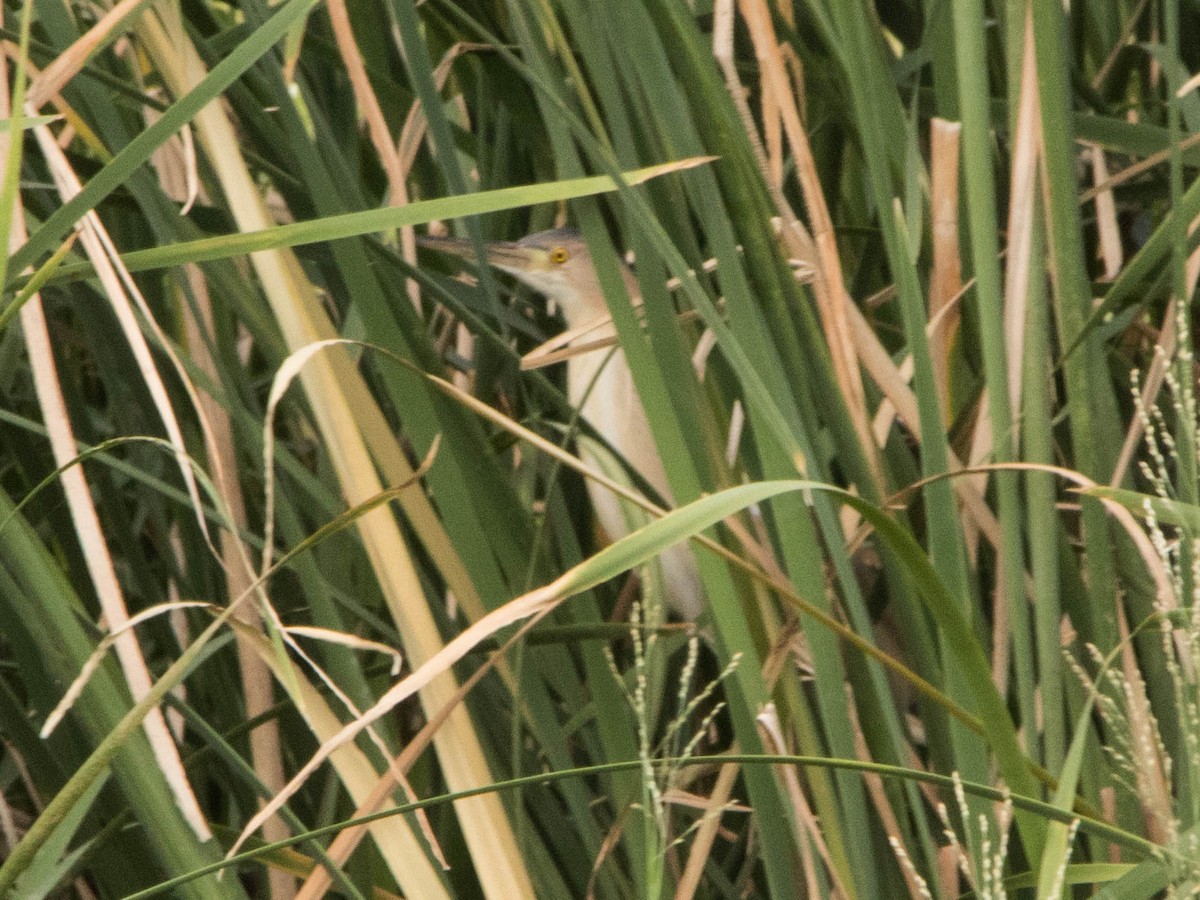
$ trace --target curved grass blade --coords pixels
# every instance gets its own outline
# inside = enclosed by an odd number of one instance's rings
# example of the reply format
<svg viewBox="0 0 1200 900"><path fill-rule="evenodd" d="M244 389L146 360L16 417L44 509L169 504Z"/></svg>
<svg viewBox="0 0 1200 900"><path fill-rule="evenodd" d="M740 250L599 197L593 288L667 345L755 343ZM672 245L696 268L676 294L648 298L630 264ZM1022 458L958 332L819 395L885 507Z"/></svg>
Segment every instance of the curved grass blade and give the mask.
<svg viewBox="0 0 1200 900"><path fill-rule="evenodd" d="M1039 789L1020 747L1011 717L991 678L989 664L970 625L915 539L883 510L840 488L806 480L779 480L742 485L710 495L675 510L600 551L550 583L525 594L495 610L461 633L409 676L388 690L372 708L327 741L273 801L265 806L247 825L236 848L294 794L333 752L462 659L468 652L503 628L526 619L543 617L562 602L645 562L670 547L701 532L746 507L784 493L823 491L856 509L891 546L908 571L931 615L947 635L947 643L962 669L984 725L986 739L995 753L1002 778L1019 793L1035 797ZM1019 812L1017 823L1029 847L1043 847L1045 839L1045 821Z"/></svg>
<svg viewBox="0 0 1200 900"><path fill-rule="evenodd" d="M249 232L224 235L167 245L125 254L121 258L129 272L137 272L234 257L260 251L360 236L442 219L457 218L582 197L618 190L623 185L613 176L603 175L500 189L326 217ZM693 167L710 161L712 157L695 157L621 173L620 178L628 185L636 185L665 174ZM90 265L81 263L61 267L48 281L52 282L87 277L93 271Z"/></svg>
<svg viewBox="0 0 1200 900"><path fill-rule="evenodd" d="M487 791L519 790L579 777L597 777L619 772L639 770L645 763L640 759L613 762L555 772L543 772L517 778L483 788L426 798L356 818L331 824L272 844L265 844L232 856L220 863L213 864L127 896L124 900L143 900L164 894L189 881L306 841L334 834L346 828L367 824L377 820L449 803ZM660 761L665 765L706 766L717 764L792 766L864 772L887 778L906 779L943 788L953 788L952 777L925 771L856 760L794 755L725 754L717 756L696 756L683 760L667 758ZM1166 863L1161 859L1161 848L1137 835L1098 819L1080 817L1081 830L1148 858L1131 872L1129 865L1098 865L1074 868L1093 871L1097 881L1156 867L1165 872ZM965 793L992 801L1003 801L1007 795L1016 808L1052 821L1068 821L1075 816L1034 797L1007 793L992 786L959 780Z"/></svg>
<svg viewBox="0 0 1200 900"><path fill-rule="evenodd" d="M279 41L287 31L316 5L316 0L290 0L222 60L194 89L168 108L158 120L144 130L126 146L86 184L81 192L54 212L12 257L9 265L12 270L21 271L61 238L72 225L107 196L125 184L130 175L149 159L153 152L240 77Z"/></svg>

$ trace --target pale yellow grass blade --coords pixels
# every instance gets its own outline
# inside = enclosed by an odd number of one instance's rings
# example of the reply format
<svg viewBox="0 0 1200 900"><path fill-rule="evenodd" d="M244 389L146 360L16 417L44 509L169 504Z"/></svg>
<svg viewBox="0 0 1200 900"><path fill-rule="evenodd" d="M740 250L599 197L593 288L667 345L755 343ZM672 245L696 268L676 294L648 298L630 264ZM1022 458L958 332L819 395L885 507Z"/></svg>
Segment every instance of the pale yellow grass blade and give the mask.
<svg viewBox="0 0 1200 900"><path fill-rule="evenodd" d="M457 636L410 675L388 690L378 702L358 719L344 726L325 742L285 788L245 826L241 835L229 851L229 855L234 855L244 842L265 820L282 806L333 753L353 740L357 735L406 699L428 687L483 641L510 625L528 619L539 619L564 600L574 574L573 570L553 582L526 594L495 610Z"/></svg>
<svg viewBox="0 0 1200 900"><path fill-rule="evenodd" d="M959 151L961 124L936 118L931 121L930 197L932 241L932 264L928 303L930 321L938 320L942 309L951 308L929 335L930 349L937 390L944 423L950 413L948 404L950 355L959 324L958 305L952 301L962 288L961 265L961 248L959 244Z"/></svg>
<svg viewBox="0 0 1200 900"><path fill-rule="evenodd" d="M1013 140L1013 162L1010 180L1010 198L1005 283L1005 339L1011 410L1021 410L1023 365L1028 286L1033 262L1031 258L1032 230L1036 213L1035 193L1038 183L1042 145L1041 117L1031 19L1027 15L1018 107ZM1013 421L1019 428L1019 417Z"/></svg>
<svg viewBox="0 0 1200 900"><path fill-rule="evenodd" d="M1098 253L1104 269L1104 280L1111 281L1118 276L1124 265L1124 257L1114 195L1111 189L1099 192L1095 197L1096 211L1096 221L1099 237ZM1108 169L1104 151L1099 145L1088 147L1093 181L1099 186L1108 180Z"/></svg>
<svg viewBox="0 0 1200 900"><path fill-rule="evenodd" d="M166 427L197 511L200 507L199 494L187 457L184 442L163 384L135 318L128 296L111 259L115 255L97 216L90 212L81 223L81 242L96 269L108 299L139 364L140 371ZM109 627L118 631L130 619L123 592L83 470L77 465L62 471L62 483L87 569ZM51 340L39 296L34 296L22 309L20 315L38 397L56 465L63 467L76 457L76 441L59 383ZM147 715L144 726L156 760L186 820L202 841L212 836L190 786L176 747L160 709ZM124 677L135 700L145 697L153 682L133 631L121 633L114 644ZM67 199L79 190L78 180L46 126L39 126L34 133L61 195ZM19 214L10 232L10 251L26 239Z"/></svg>
<svg viewBox="0 0 1200 900"><path fill-rule="evenodd" d="M365 826L401 890L409 897L436 899L448 896L438 873L430 859L427 846L402 817L396 816L378 820ZM235 622L231 622L239 638L275 675L280 685L290 692L300 691L291 697L298 708L303 710L306 722L318 740L326 743L343 725L320 693L300 672L280 672L280 661L269 642L259 633ZM361 805L369 799L380 777L366 755L352 743L346 743L328 757L355 805Z"/></svg>
<svg viewBox="0 0 1200 900"><path fill-rule="evenodd" d="M523 639L531 624L516 630L500 650L466 679L448 706L444 707L432 716L389 765L389 772L382 776L366 799L359 804L354 814L355 818L376 812L391 792L393 779L408 772L428 746L451 712L485 676L492 672L514 646ZM326 852L329 857L338 862L348 859L363 835L362 825L342 830ZM324 895L332 880L328 872L323 869L314 872L306 881L297 896L302 900L316 900ZM418 811L418 819L435 855L443 868L448 868L422 811Z"/></svg>
<svg viewBox="0 0 1200 900"><path fill-rule="evenodd" d="M52 735L62 720L86 687L89 680L102 663L109 650L122 634L161 614L170 614L188 608L213 608L211 604L199 601L171 601L147 608L128 618L120 628L112 629L100 641L54 708L47 716L39 732L39 736L44 739Z"/></svg>
<svg viewBox="0 0 1200 900"><path fill-rule="evenodd" d="M285 626L284 631L294 637L302 637L359 651L367 651L387 656L391 659L391 673L393 677L398 675L403 661L401 654L393 648L382 643L344 632L312 626Z"/></svg>
<svg viewBox="0 0 1200 900"><path fill-rule="evenodd" d="M319 356L299 376L347 502L355 506L379 494L382 487L365 440L361 416L382 417L345 352L338 351L333 357ZM358 519L355 523L382 592L414 666L434 657L443 645L430 609L420 599L426 596L392 511L378 508ZM470 798L454 805L476 870L487 896L501 898L532 896L532 884L502 802L491 794ZM289 348L294 349L337 335L295 256L285 249L253 253L251 260ZM238 148L237 134L219 104L210 104L195 119L196 131L241 232L259 231L273 224ZM186 37L176 11L168 7L160 10L165 26L148 16L140 22L139 35L173 90L182 96L206 74L202 62ZM439 761L451 791L481 787L494 781L466 709L458 706L434 741ZM456 691L455 677L447 673L425 685L420 699L427 710L438 710Z"/></svg>

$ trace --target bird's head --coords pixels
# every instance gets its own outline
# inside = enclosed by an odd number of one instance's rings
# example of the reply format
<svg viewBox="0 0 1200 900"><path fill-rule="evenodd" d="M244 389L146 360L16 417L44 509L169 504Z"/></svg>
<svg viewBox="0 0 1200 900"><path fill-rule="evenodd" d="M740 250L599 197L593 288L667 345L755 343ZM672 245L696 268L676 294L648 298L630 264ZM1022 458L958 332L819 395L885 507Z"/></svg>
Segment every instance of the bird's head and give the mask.
<svg viewBox="0 0 1200 900"><path fill-rule="evenodd" d="M514 242L503 241L483 242L487 260L492 267L512 275L560 306L569 325L573 327L591 320L605 312L603 296L587 245L579 231L569 228L562 228L532 234ZM418 242L423 246L453 254L469 262L478 259L473 242L454 238L422 237Z"/></svg>

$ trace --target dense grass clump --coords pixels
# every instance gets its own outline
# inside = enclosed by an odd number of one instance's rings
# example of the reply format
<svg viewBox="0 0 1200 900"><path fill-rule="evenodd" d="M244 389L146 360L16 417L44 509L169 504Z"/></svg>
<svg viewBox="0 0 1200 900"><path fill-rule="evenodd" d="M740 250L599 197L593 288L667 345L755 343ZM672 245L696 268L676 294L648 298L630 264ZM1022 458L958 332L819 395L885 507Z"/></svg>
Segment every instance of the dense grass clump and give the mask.
<svg viewBox="0 0 1200 900"><path fill-rule="evenodd" d="M89 5L40 0L7 4L1 219L8 235L0 330L0 892L6 896L371 897L925 897L1190 896L1200 883L1200 459L1192 317L1200 210L1197 10L1180 0L1006 3L815 0L426 0ZM562 226L580 229L607 309L597 332L563 340L560 310L503 272L416 247L419 233L486 242ZM566 396L563 360L616 347L628 368L670 491L603 446L613 422L588 421ZM676 621L661 552L690 539L705 603L697 622ZM589 483L622 496L633 533L612 542L597 529Z"/></svg>

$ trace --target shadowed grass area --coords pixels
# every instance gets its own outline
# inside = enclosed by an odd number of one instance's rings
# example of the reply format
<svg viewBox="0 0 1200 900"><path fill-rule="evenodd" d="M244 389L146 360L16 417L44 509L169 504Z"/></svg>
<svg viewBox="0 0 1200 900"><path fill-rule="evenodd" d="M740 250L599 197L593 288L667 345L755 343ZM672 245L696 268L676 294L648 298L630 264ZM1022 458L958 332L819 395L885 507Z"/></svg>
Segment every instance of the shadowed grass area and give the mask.
<svg viewBox="0 0 1200 900"><path fill-rule="evenodd" d="M738 897L1054 896L1099 885L1124 898L1187 893L1200 877L1193 836L1200 808L1197 414L1190 306L1197 280L1197 12L1186 2L952 3L743 0L256 2L86 7L41 0L9 5L1 202L9 252L0 277L0 733L4 734L1 893L24 898L72 890L83 896ZM605 311L594 331L563 340L561 310L501 271L417 248L416 234L455 235L474 246L568 225L586 240ZM586 420L567 398L563 359L617 353L647 420L633 464L601 449L614 423ZM705 602L696 623L671 620L661 550L690 539ZM649 525L612 544L596 525L607 491Z"/></svg>

